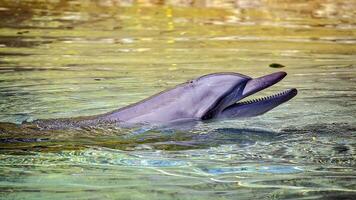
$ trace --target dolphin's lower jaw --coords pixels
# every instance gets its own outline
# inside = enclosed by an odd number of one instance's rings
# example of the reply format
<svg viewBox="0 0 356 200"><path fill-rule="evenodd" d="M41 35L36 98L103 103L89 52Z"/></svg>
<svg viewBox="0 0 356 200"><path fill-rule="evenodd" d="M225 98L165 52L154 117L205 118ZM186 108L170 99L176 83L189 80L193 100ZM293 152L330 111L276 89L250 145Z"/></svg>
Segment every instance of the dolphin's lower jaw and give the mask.
<svg viewBox="0 0 356 200"><path fill-rule="evenodd" d="M249 100L236 103L223 110L218 117L223 119L226 118L235 118L252 117L264 114L270 110L291 99L295 96L297 95L297 90L293 88L273 95L256 99Z"/></svg>

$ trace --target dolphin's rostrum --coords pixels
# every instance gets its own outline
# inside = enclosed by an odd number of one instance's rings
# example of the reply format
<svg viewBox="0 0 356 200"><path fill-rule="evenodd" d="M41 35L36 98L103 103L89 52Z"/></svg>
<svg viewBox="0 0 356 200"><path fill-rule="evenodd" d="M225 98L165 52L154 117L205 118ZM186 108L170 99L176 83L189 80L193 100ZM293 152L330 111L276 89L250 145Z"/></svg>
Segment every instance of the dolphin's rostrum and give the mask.
<svg viewBox="0 0 356 200"><path fill-rule="evenodd" d="M76 126L94 125L100 122L114 122L118 124L127 125L152 124L157 125L164 125L180 121L189 121L219 119L250 117L260 115L287 101L296 96L297 92L295 88L291 89L266 97L245 101L241 101L245 98L255 93L271 86L283 79L287 74L284 72L278 72L274 73L254 79L248 76L237 73L228 73L224 72L205 75L154 95L137 103L103 114L94 116L63 119L37 120L32 123L44 129L59 129Z"/></svg>

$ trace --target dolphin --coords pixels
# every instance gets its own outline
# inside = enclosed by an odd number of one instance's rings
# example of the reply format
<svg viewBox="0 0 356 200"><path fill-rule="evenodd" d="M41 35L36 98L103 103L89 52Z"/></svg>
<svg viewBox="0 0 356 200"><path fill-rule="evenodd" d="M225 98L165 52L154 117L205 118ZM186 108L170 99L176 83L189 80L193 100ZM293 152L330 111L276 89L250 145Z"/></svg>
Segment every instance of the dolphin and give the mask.
<svg viewBox="0 0 356 200"><path fill-rule="evenodd" d="M297 95L297 89L293 88L269 96L245 101L243 99L275 84L282 80L288 74L285 72L277 72L257 78L252 78L242 74L231 72L219 72L205 75L178 85L171 89L166 90L133 104L113 111L108 113L92 116L62 119L36 120L32 123L43 129L62 129L68 127L78 127L88 125L94 125L98 123L113 122L122 125L138 125L142 124L165 125L177 122L201 121L220 119L227 119L251 117L261 115L287 101Z"/></svg>

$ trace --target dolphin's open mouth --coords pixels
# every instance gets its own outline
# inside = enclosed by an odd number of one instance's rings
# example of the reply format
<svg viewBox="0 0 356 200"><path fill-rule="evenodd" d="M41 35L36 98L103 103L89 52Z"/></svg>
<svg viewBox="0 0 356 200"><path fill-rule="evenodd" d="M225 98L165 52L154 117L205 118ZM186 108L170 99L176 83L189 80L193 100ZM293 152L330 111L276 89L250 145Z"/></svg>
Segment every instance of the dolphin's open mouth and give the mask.
<svg viewBox="0 0 356 200"><path fill-rule="evenodd" d="M275 73L254 79L250 79L246 84L239 99L233 104L228 106L220 112L220 117L224 117L228 118L235 117L247 117L256 116L264 113L285 102L297 95L297 90L294 88L290 89L268 96L247 100L241 101L245 98L254 94L275 84L282 80L288 73L282 72L277 72Z"/></svg>

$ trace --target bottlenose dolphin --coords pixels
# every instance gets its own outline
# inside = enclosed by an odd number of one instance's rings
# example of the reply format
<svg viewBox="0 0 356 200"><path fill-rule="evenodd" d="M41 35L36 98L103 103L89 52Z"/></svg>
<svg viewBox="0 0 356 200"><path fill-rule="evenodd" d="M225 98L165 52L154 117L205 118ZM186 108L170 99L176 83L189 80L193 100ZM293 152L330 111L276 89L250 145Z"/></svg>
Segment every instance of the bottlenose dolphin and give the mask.
<svg viewBox="0 0 356 200"><path fill-rule="evenodd" d="M137 125L142 124L165 125L177 122L184 122L200 120L225 119L257 116L262 114L293 98L297 93L297 89L293 88L270 96L246 101L240 101L249 96L273 85L283 79L288 74L284 72L278 72L257 78L252 78L248 76L237 73L229 72L223 72L204 75L196 79L180 84L173 88L166 90L134 104L115 110L111 112L94 116L62 119L37 120L32 123L43 129L60 129L68 127L77 127L105 122L116 123L120 125Z"/></svg>

